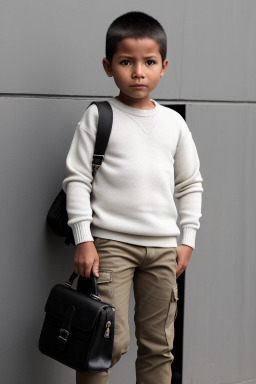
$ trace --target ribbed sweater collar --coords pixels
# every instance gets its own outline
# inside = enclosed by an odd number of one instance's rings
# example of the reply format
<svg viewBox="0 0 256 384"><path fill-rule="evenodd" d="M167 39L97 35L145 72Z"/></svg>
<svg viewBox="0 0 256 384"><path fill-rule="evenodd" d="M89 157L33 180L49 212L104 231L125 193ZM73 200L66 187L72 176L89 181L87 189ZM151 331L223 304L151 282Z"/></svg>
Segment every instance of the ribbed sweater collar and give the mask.
<svg viewBox="0 0 256 384"><path fill-rule="evenodd" d="M151 99L150 100L155 104L155 108L150 110L136 109L138 108L131 107L116 99L117 98L113 98L108 100L112 105L124 111L124 112L138 116L154 116L158 111L160 106L155 100Z"/></svg>

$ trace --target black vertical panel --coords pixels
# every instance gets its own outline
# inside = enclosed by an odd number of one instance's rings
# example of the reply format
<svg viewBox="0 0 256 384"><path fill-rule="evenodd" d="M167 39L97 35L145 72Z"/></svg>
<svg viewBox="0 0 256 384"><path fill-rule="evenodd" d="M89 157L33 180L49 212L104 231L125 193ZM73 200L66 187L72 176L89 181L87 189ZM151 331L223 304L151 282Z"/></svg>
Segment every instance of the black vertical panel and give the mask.
<svg viewBox="0 0 256 384"><path fill-rule="evenodd" d="M174 360L172 366L172 379L171 384L182 384L182 373L183 351L183 343L184 309L184 296L185 276L185 272L177 279L179 293L178 310L177 317L175 323L175 334L173 351L172 352L174 356ZM178 104L176 105L166 106L176 111L185 119L186 117L186 106Z"/></svg>

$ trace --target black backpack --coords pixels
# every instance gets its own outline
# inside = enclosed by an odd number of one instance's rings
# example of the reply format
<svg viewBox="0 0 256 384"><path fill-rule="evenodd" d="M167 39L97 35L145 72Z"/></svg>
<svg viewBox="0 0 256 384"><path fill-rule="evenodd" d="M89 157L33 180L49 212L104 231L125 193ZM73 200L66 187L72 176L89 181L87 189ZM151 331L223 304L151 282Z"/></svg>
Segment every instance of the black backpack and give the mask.
<svg viewBox="0 0 256 384"><path fill-rule="evenodd" d="M99 116L97 132L95 145L93 158L92 162L93 172L93 178L101 165L104 158L105 151L107 146L111 131L112 127L113 117L113 112L110 104L106 101L102 102L94 102L89 105L95 104L97 107L99 112ZM56 235L65 238L65 243L70 246L70 243L75 244L73 235L72 230L68 225L68 217L66 209L66 195L63 189L62 189L57 196L51 206L47 215L47 223L54 233Z"/></svg>

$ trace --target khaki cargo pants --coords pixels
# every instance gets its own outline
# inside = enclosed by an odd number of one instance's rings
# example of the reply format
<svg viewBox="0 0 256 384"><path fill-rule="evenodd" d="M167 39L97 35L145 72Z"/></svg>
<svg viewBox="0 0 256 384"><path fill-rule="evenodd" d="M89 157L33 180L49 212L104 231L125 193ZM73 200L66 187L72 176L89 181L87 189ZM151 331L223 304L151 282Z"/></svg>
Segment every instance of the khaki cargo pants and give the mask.
<svg viewBox="0 0 256 384"><path fill-rule="evenodd" d="M128 318L129 296L132 280L134 285L135 307L135 316L134 316L138 349L136 363L136 384L171 384L171 364L173 360L172 351L174 335L174 322L177 304L176 263L176 248L170 247L145 247L97 237L95 241L95 246L98 252L100 261L99 270L98 289L101 300L115 306L115 323L113 357L111 367L118 362L122 354L127 353L130 340ZM108 371L97 373L76 373L77 384L109 384Z"/></svg>

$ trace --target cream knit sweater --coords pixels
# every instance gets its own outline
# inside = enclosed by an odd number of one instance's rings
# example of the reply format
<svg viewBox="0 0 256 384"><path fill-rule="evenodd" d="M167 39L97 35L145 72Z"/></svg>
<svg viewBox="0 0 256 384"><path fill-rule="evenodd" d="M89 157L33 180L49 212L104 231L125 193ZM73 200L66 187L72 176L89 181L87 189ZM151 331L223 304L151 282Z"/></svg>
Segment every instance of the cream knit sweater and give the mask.
<svg viewBox="0 0 256 384"><path fill-rule="evenodd" d="M68 223L72 228L76 244L88 241L93 241L93 237L100 237L144 246L177 247L177 237L180 231L177 225L177 211L174 198L178 199L178 208L182 233L182 243L194 248L196 233L201 215L202 178L199 169L199 160L196 148L190 132L183 118L176 112L153 101L155 108L151 110L142 110L130 107L113 98L109 100L113 110L113 125L104 160L94 179L92 175L92 160L94 149L98 118L98 108L94 105L89 107L78 124L75 133L66 161L67 171L67 176L63 182L63 188L67 195L67 208L69 219Z"/></svg>

